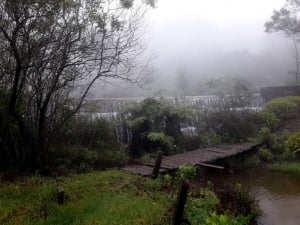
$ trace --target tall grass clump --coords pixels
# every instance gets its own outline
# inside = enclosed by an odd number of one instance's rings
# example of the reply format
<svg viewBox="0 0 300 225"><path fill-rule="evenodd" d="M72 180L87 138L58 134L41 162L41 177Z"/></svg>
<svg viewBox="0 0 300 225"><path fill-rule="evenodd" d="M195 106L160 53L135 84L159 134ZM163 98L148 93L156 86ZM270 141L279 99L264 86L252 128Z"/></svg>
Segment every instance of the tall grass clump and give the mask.
<svg viewBox="0 0 300 225"><path fill-rule="evenodd" d="M300 108L300 97L298 96L289 96L285 97L282 97L274 99L265 104L264 111L267 112L272 113L281 121L288 119L291 119L297 116L299 112Z"/></svg>

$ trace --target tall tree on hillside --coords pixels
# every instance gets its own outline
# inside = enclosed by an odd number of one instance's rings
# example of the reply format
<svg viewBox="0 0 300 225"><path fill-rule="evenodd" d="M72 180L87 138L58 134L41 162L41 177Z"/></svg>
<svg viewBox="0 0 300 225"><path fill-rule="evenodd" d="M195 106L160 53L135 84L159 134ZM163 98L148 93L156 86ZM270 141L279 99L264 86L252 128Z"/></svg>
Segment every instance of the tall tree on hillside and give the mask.
<svg viewBox="0 0 300 225"><path fill-rule="evenodd" d="M279 11L275 10L272 15L271 20L265 23L265 31L268 32L284 32L286 36L290 38L292 40L294 49L295 57L296 71L294 72L295 76L295 80L298 84L300 72L300 53L299 49L300 35L300 20L299 16L300 10L300 1L298 0L286 0L285 4Z"/></svg>
<svg viewBox="0 0 300 225"><path fill-rule="evenodd" d="M130 0L3 0L0 3L0 95L5 97L6 104L0 117L6 115L5 121L0 132L0 157L7 163L20 167L41 168L46 164L49 147L60 129L69 118L77 112L94 83L98 80L113 79L120 79L128 82L137 83L142 83L146 66L135 63L137 56L143 52L144 48L140 41L144 15L146 11L145 5L139 2ZM150 0L145 3L154 4Z"/></svg>
<svg viewBox="0 0 300 225"><path fill-rule="evenodd" d="M176 84L177 84L178 91L181 97L182 96L186 96L188 92L189 87L189 83L187 75L188 74L186 70L184 69L178 69L177 72Z"/></svg>

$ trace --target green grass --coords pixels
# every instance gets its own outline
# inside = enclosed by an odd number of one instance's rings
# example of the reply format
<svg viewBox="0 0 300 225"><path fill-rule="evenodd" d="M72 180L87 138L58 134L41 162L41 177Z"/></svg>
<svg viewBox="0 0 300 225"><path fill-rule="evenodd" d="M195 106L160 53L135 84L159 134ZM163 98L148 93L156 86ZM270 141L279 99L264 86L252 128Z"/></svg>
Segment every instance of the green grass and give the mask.
<svg viewBox="0 0 300 225"><path fill-rule="evenodd" d="M157 191L159 187L159 181L149 181L145 178L141 178L121 171L113 170L102 172L97 172L69 177L65 177L54 180L49 178L35 177L27 178L22 181L11 183L0 183L0 225L14 225L18 224L27 225L82 225L135 225L162 224L172 204L169 196L163 192ZM66 194L66 202L62 207L56 203L56 191L59 186L63 186Z"/></svg>
<svg viewBox="0 0 300 225"><path fill-rule="evenodd" d="M300 162L278 162L268 166L272 170L273 170L289 174L300 175Z"/></svg>

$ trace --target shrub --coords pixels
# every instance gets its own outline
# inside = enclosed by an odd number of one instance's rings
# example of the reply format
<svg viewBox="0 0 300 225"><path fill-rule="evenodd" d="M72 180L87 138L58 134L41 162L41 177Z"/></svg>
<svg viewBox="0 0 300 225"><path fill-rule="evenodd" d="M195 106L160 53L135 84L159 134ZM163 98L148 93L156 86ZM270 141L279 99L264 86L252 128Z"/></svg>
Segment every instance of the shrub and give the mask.
<svg viewBox="0 0 300 225"><path fill-rule="evenodd" d="M60 141L63 146L68 145L72 145L83 146L92 149L102 147L108 148L112 150L116 150L120 148L120 143L117 139L116 135L113 129L112 124L105 120L101 119L90 120L86 118L74 118L67 126L65 129L65 133L60 139Z"/></svg>
<svg viewBox="0 0 300 225"><path fill-rule="evenodd" d="M203 141L202 136L203 138L202 134L200 137L197 135L193 136L184 136L184 141L185 145L184 143L185 149L187 151L194 150L199 148L201 144L203 145L207 145L207 143L205 139ZM174 149L174 151L179 152L180 150L180 149L178 150ZM177 149L177 146L176 147Z"/></svg>
<svg viewBox="0 0 300 225"><path fill-rule="evenodd" d="M271 138L271 130L267 127L263 127L259 129L258 133L257 137L258 135L258 139L265 142L270 140Z"/></svg>
<svg viewBox="0 0 300 225"><path fill-rule="evenodd" d="M256 129L255 124L251 120L251 114L247 111L216 110L215 112L209 112L204 119L204 130L208 132L208 134L214 134L210 132L210 128L221 138L221 142L233 143L247 140L251 136L255 133Z"/></svg>
<svg viewBox="0 0 300 225"><path fill-rule="evenodd" d="M300 146L299 142L300 136L300 131L299 133L291 134L289 132L285 132L280 135L275 137L273 140L272 145L272 149L275 154L277 159L280 160L287 161L291 161L295 160L298 155L299 157L299 152Z"/></svg>
<svg viewBox="0 0 300 225"><path fill-rule="evenodd" d="M290 151L294 153L299 153L300 151L300 132L297 133L292 135L288 137L288 138L285 143L286 148Z"/></svg>
<svg viewBox="0 0 300 225"><path fill-rule="evenodd" d="M179 166L177 173L177 177L181 179L192 179L196 176L197 172L197 170L196 166L192 165L181 165L183 166Z"/></svg>
<svg viewBox="0 0 300 225"><path fill-rule="evenodd" d="M211 213L210 217L206 219L204 225L248 225L249 223L250 222L248 217L238 216L239 217L234 217L227 215L223 215L225 214L218 215L218 214L214 212L212 213Z"/></svg>
<svg viewBox="0 0 300 225"><path fill-rule="evenodd" d="M230 211L231 215L237 216L240 215L247 217L254 218L259 214L259 212L256 200L250 195L248 191L243 188L241 184L236 184L234 185L224 185L216 189L217 194L219 197L221 205L227 205L227 209Z"/></svg>
<svg viewBox="0 0 300 225"><path fill-rule="evenodd" d="M272 154L268 149L264 148L259 148L258 150L258 154L261 160L265 162L269 162L273 161L273 156Z"/></svg>
<svg viewBox="0 0 300 225"><path fill-rule="evenodd" d="M200 135L201 144L205 146L215 146L219 144L221 144L222 140L221 136L217 134L214 130L210 128L207 132L204 132L201 134Z"/></svg>
<svg viewBox="0 0 300 225"><path fill-rule="evenodd" d="M121 148L117 150L110 149L106 148L107 149L99 149L99 151L96 151L98 155L96 163L96 169L103 169L107 168L123 166L124 165L128 162L129 158L128 154L127 153L124 148Z"/></svg>
<svg viewBox="0 0 300 225"><path fill-rule="evenodd" d="M49 164L48 165L48 172L54 174L60 175L64 175L69 172L87 172L93 170L98 159L98 155L96 151L94 151L82 146L70 146L64 148L60 150L52 149L52 152Z"/></svg>
<svg viewBox="0 0 300 225"><path fill-rule="evenodd" d="M186 207L185 212L185 217L189 222L190 224L195 225L200 225L204 224L205 220L209 217L211 212L214 211L219 202L219 200L215 193L207 189L201 189L199 194L199 198L189 200Z"/></svg>
<svg viewBox="0 0 300 225"><path fill-rule="evenodd" d="M286 99L286 100L296 104L299 112L300 108L300 96L288 96L283 98Z"/></svg>
<svg viewBox="0 0 300 225"><path fill-rule="evenodd" d="M295 98L287 97L280 97L282 98L277 98L272 100L265 105L264 111L271 113L275 113L274 114L277 118L281 120L294 118L297 114L299 109L299 107L298 103L295 103Z"/></svg>
<svg viewBox="0 0 300 225"><path fill-rule="evenodd" d="M265 127L271 130L275 130L279 126L280 122L280 120L276 117L274 113L266 111L261 111L253 114L253 118L252 118L255 124L260 127Z"/></svg>
<svg viewBox="0 0 300 225"><path fill-rule="evenodd" d="M130 130L132 138L129 147L131 156L140 156L144 153L160 150L169 155L174 149L174 145L178 146L175 150L184 149L184 141L183 135L180 129L181 127L181 122L185 116L183 112L173 107L165 101L160 101L152 98L148 98L139 103L133 104L119 114L119 119L122 124Z"/></svg>
<svg viewBox="0 0 300 225"><path fill-rule="evenodd" d="M145 138L146 138L149 140L151 147L155 150L162 150L164 153L169 154L173 151L174 147L174 138L170 136L168 136L161 132L151 132L147 134Z"/></svg>
<svg viewBox="0 0 300 225"><path fill-rule="evenodd" d="M274 137L271 144L273 152L276 154L280 154L285 152L287 151L286 146L285 144L289 136L291 135L290 132L286 131L282 133L281 134Z"/></svg>

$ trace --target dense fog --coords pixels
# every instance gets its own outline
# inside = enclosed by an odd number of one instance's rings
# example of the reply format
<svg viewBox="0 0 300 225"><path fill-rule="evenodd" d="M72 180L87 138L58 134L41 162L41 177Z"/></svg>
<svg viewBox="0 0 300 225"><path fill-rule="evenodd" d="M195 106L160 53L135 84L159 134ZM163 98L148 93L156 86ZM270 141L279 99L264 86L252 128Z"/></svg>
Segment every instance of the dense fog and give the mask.
<svg viewBox="0 0 300 225"><path fill-rule="evenodd" d="M266 33L264 25L270 18L275 9L279 9L285 4L284 0L245 1L235 0L224 1L220 0L189 0L185 1L173 0L159 0L155 9L149 10L146 20L144 39L146 50L140 60L145 63L151 57L150 65L153 70L150 81L140 89L133 91L133 86L119 81L113 85L100 83L94 88L94 97L152 96L156 94L167 96L212 94L220 92L230 92L235 82L241 82L251 90L257 90L261 87L271 85L280 85L293 84L295 80L293 73L295 69L295 52L293 46L293 42L282 33Z"/></svg>

